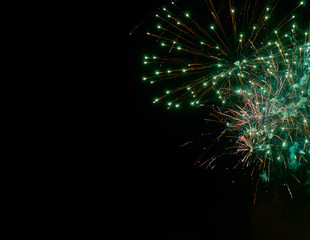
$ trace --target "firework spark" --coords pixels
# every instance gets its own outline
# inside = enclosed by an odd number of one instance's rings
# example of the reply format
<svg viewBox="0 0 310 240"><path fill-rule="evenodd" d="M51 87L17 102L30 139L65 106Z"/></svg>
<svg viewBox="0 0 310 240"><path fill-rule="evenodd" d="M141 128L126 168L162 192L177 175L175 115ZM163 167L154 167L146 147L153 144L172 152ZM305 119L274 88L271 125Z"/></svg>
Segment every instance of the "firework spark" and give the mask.
<svg viewBox="0 0 310 240"><path fill-rule="evenodd" d="M144 57L144 64L159 67L152 75L143 77L143 80L153 84L165 81L165 86L172 86L161 97L155 98L154 103L167 99L167 107L179 107L186 102L193 106L202 106L205 102L210 100L211 92L216 93L217 99L211 101L219 106L210 119L226 126L218 138L229 138L233 139L231 146L227 146L225 150L241 157L234 167L241 165L250 169L252 178L259 179L256 183L270 181L273 175L283 175L287 174L300 183L296 173L301 166L307 166L310 155L310 130L308 125L310 120L310 85L309 81L310 49L310 27L305 31L299 30L295 21L296 11L306 4L302 1L296 4L289 13L279 19L273 19L280 0L273 4L268 3L262 6L256 1L242 1L241 7L232 0L227 0L219 12L212 0L206 1L213 21L207 29L201 26L192 18L190 13L182 10L172 2L171 11L166 7L162 8L155 16L158 21L156 32L148 32L147 35L156 39L164 50L165 54ZM218 156L214 156L204 161L198 160L202 165L213 166ZM284 182L290 194L292 194L288 184Z"/></svg>
<svg viewBox="0 0 310 240"><path fill-rule="evenodd" d="M235 146L235 154L239 154L243 156L238 163L253 168L251 175L253 176L256 170L263 181L269 181L271 177L269 173L274 172L274 166L277 165L276 171L278 175L282 172L288 172L298 182L300 182L295 173L299 167L309 165L308 161L310 154L309 137L310 139L310 131L308 123L310 118L309 106L310 92L309 78L310 72L309 68L310 62L310 43L308 38L297 41L290 38L288 48L282 40L277 43L278 50L270 49L270 55L264 58L261 68L261 76L256 79L251 79L251 83L244 87L236 90L236 98L240 97L232 106L225 109L225 111L217 111L216 114L218 121L227 125L227 132L236 137ZM284 171L279 171L279 166L283 168Z"/></svg>
<svg viewBox="0 0 310 240"><path fill-rule="evenodd" d="M152 55L154 56L146 55L143 61L144 65L150 65L158 67L151 76L144 76L143 80L153 84L165 81L165 85L172 86L160 97L154 99L154 104L165 98L171 100L167 102L168 108L172 106L179 107L182 103L187 102L194 106L209 98L207 94L210 90L220 93L223 89L235 86L243 86L248 84L248 80L256 77L257 69L257 65L261 63L261 59L257 59L257 55L261 55L260 52L267 48L269 42L265 44L263 42L273 34L273 30L267 31L267 28L280 30L289 24L295 18L293 14L298 8L304 5L304 2L299 3L291 13L283 18L276 26L270 19L278 4L271 6L266 4L264 8L261 9L257 7L257 2L251 4L251 1L245 1L245 5L238 12L237 8L233 6L233 1L228 1L227 10L221 13L226 15L221 18L214 5L213 0L207 1L214 22L206 29L199 25L191 16L189 12L183 11L174 4L170 7L174 10L172 12L165 7L155 15L158 22L155 32L147 32L148 36L155 38L162 48L165 49L166 54L162 56ZM227 101L219 94L219 98L224 105ZM224 23L221 19L227 19L227 14L230 18L230 21Z"/></svg>

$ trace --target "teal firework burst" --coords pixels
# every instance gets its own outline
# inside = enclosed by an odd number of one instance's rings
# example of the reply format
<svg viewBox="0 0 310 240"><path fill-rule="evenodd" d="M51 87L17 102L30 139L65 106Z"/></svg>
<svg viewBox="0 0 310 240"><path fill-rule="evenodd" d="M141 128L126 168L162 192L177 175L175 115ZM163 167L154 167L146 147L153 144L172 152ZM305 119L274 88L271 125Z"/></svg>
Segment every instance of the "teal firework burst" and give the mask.
<svg viewBox="0 0 310 240"><path fill-rule="evenodd" d="M256 1L246 1L241 4L230 0L226 1L220 12L216 8L213 0L207 1L212 22L208 27L202 27L191 15L188 11L183 11L173 3L169 7L164 7L154 15L157 21L154 31L147 32L148 36L156 39L163 53L159 55L145 55L143 61L144 65L151 66L151 73L141 78L152 84L161 84L165 86L165 90L160 97L154 99L154 104L164 99L169 109L172 106L178 107L185 102L193 106L203 103L206 100L210 100L209 91L216 93L222 105L228 102L223 98L221 92L236 86L245 86L249 80L256 77L257 66L262 61L256 58L268 47L270 37L274 35L275 28L279 31L295 21L295 11L305 4L301 2L295 5L293 11L278 21L272 20L277 4L266 3L263 7Z"/></svg>
<svg viewBox="0 0 310 240"><path fill-rule="evenodd" d="M259 182L269 182L274 178L281 178L291 194L287 179L291 178L300 183L298 172L309 169L310 153L310 52L310 26L308 22L304 31L300 30L296 21L297 10L306 5L304 1L296 3L288 14L277 13L277 6L282 2L280 0L261 5L256 1L238 1L238 5L232 0L225 1L219 12L213 0L207 0L207 4L213 21L207 28L200 25L187 11L183 11L173 3L170 11L166 6L154 15L158 21L155 31L146 34L156 39L163 50L160 55L149 55L144 57L144 64L156 70L142 79L153 84L162 84L170 87L159 97L154 99L154 104L166 99L167 108L178 107L185 103L190 106L205 106L208 101L218 106L212 115L214 119L208 119L224 125L225 129L221 131L218 138L229 138L234 140L232 144L226 146L224 150L240 157L234 164L234 168L240 165L251 170L251 176L257 180L256 190ZM201 165L210 166L216 164L215 156L199 161Z"/></svg>
<svg viewBox="0 0 310 240"><path fill-rule="evenodd" d="M310 64L310 43L308 38L309 32L304 32L304 37L300 34L300 40L297 40L293 30L290 34L285 34L282 42L279 37L278 40L265 49L270 54L264 57L259 57L261 62L258 68L257 77L252 79L250 83L235 90L235 99L234 103L223 111L217 111L218 120L228 127L224 130L234 134L232 135L236 137L235 153L241 154L243 158L236 164L242 164L253 168L252 175L257 170L263 181L269 181L271 177L270 174L276 163L280 163L284 170L289 173L299 182L300 182L294 173L302 166L308 166L308 160L310 156L310 131L309 126L310 118L310 72L309 68Z"/></svg>

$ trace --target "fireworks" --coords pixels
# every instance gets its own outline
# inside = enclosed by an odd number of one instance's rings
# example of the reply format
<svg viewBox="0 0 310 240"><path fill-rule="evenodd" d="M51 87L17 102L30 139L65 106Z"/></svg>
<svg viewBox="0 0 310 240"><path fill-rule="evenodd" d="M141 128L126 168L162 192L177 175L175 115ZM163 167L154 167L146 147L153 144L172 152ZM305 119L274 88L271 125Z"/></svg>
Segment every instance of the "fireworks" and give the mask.
<svg viewBox="0 0 310 240"><path fill-rule="evenodd" d="M278 175L284 172L288 172L297 182L301 182L294 173L301 166L308 166L308 161L310 153L309 140L309 111L310 87L309 82L310 72L309 68L310 60L310 45L307 37L299 41L290 38L288 45L279 40L275 44L277 49L272 48L267 50L271 54L263 59L260 67L261 71L258 75L258 78L251 79L251 83L243 87L239 87L235 92L239 97L240 104L233 104L224 111L217 111L217 115L220 122L226 123L228 132L236 137L236 149L235 153L241 153L242 159L236 164L241 164L252 167L252 175L258 171L262 181L269 181L271 177L271 171ZM286 171L280 171L281 168Z"/></svg>
<svg viewBox="0 0 310 240"><path fill-rule="evenodd" d="M306 4L302 1L294 5L291 12L279 19L273 19L278 5L280 1L260 6L258 1L241 1L243 6L239 6L231 0L227 0L219 13L212 0L206 1L214 22L207 28L201 26L192 18L190 13L182 10L172 3L172 11L165 7L155 15L159 22L156 26L156 31L146 33L155 39L164 50L164 54L144 57L144 64L158 67L152 75L143 77L143 80L155 84L160 82L169 87L162 96L154 99L154 103L165 100L168 108L180 106L186 104L190 106L203 106L208 100L219 106L212 116L212 120L225 125L225 129L218 137L234 139L233 144L225 149L241 157L234 167L240 165L250 168L252 178L258 176L261 181L269 182L272 177L271 173L278 174L287 173L298 182L301 182L295 173L301 166L307 166L310 153L309 105L310 93L309 74L310 56L309 25L304 32L297 25L295 17L296 12ZM204 160L202 164L213 163L214 157ZM210 98L216 93L216 100Z"/></svg>

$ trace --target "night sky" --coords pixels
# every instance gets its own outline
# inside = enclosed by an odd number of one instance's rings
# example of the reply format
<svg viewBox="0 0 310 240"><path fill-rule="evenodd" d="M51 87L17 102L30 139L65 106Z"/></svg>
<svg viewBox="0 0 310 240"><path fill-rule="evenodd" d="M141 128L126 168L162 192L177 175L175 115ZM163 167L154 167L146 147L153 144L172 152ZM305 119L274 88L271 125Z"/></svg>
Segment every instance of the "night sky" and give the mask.
<svg viewBox="0 0 310 240"><path fill-rule="evenodd" d="M90 179L90 174L88 166L91 159L90 154L86 149L91 140L87 135L89 131L89 99L88 88L85 83L91 78L89 73L88 42L87 4L73 3L60 3L50 2L16 3L8 4L2 7L3 30L2 39L6 40L2 47L8 67L9 74L2 74L0 110L1 120L1 162L0 173L1 205L0 216L1 222L0 232L1 239L73 239L78 236L84 239L91 238L90 224L91 220L90 207L93 183Z"/></svg>
<svg viewBox="0 0 310 240"><path fill-rule="evenodd" d="M247 175L241 170L226 169L225 162L212 170L197 167L194 163L202 152L202 147L199 143L201 138L208 143L208 133L214 131L214 126L205 124L206 112L200 109L179 109L167 110L163 105L154 105L152 101L160 89L141 82L141 77L146 71L142 65L142 58L145 53L156 53L159 48L154 39L149 40L144 33L156 25L152 17L146 18L162 6L163 1L138 0L125 4L126 22L125 34L127 42L126 76L122 81L122 108L126 109L119 120L122 125L118 144L123 146L119 149L123 164L122 168L124 173L122 203L126 209L124 213L125 224L135 236L147 239L208 239L213 240L228 239L252 239L257 240L264 239L310 239L310 198L296 186L292 200L286 188L270 186L262 191L255 206L253 204L253 187ZM197 1L197 4L184 4L185 9L188 5L191 11L208 11L203 1ZM129 33L145 19L143 23L130 37ZM194 144L179 147L183 144L194 139Z"/></svg>

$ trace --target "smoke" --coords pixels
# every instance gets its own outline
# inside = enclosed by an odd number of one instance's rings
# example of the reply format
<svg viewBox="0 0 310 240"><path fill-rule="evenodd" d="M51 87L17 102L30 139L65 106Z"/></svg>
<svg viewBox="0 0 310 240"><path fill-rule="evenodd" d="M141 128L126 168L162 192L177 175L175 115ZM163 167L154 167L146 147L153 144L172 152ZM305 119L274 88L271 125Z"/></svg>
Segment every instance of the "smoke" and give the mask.
<svg viewBox="0 0 310 240"><path fill-rule="evenodd" d="M297 160L296 154L295 154L298 149L299 144L296 141L289 149L289 154L290 152L289 156L290 161L288 163L289 168L294 170L298 170L296 169L301 165Z"/></svg>

